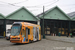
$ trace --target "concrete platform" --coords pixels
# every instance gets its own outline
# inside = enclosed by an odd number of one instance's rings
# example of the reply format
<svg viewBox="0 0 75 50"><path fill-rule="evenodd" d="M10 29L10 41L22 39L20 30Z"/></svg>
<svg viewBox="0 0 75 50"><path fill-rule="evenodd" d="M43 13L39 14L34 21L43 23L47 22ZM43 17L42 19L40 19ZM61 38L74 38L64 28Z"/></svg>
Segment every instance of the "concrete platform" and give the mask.
<svg viewBox="0 0 75 50"><path fill-rule="evenodd" d="M45 35L46 39L51 40L55 40L65 42L75 43L75 37L70 37L62 36L58 37L60 36L46 36Z"/></svg>

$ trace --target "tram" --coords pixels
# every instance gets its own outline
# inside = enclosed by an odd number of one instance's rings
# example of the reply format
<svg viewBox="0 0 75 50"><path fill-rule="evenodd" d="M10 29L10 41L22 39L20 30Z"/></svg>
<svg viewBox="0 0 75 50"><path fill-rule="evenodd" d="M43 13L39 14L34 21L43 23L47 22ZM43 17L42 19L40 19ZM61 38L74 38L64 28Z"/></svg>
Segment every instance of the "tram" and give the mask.
<svg viewBox="0 0 75 50"><path fill-rule="evenodd" d="M10 42L15 43L27 43L35 41L41 40L41 30L40 25L38 25L26 22L15 22L12 24L10 38Z"/></svg>

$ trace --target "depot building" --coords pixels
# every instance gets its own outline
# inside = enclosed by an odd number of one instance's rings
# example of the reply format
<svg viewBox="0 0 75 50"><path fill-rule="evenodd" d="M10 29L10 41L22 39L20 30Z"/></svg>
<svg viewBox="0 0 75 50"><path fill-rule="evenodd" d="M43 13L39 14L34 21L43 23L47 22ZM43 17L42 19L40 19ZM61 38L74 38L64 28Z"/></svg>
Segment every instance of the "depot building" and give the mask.
<svg viewBox="0 0 75 50"><path fill-rule="evenodd" d="M53 36L53 33L55 36L55 33L57 37L59 32L60 34L61 32L61 36L67 36L68 35L75 30L75 25L74 27L75 23L74 18L72 19L68 16L57 6L54 7L44 12L44 31L45 35L49 35ZM37 16L40 18L40 21L41 25L40 23L42 29L43 27L43 13L42 13ZM43 31L43 29L41 30ZM43 32L41 33L43 34ZM75 35L74 33L73 35Z"/></svg>
<svg viewBox="0 0 75 50"><path fill-rule="evenodd" d="M15 22L28 22L32 23L37 24L37 23L39 19L36 17L24 7L21 7L21 8L10 14L6 16L2 16L4 15L0 14L0 36L3 36L5 31L6 34L6 25L11 25Z"/></svg>
<svg viewBox="0 0 75 50"><path fill-rule="evenodd" d="M68 16L57 6L54 7L44 12L44 31L45 35L48 35L53 36L51 35L56 34L57 37L59 32L60 32L62 36L70 35L68 34L72 32L75 30L75 25L74 27L75 23L75 19L74 21L75 18L72 19ZM6 34L6 25L12 25L12 23L17 22L28 22L36 24L39 24L40 22L41 30L41 34L43 34L43 13L42 13L37 16L35 16L29 11L24 7L21 7L21 8L10 14L6 16L2 16L4 15L0 14L0 36L3 36L5 31Z"/></svg>

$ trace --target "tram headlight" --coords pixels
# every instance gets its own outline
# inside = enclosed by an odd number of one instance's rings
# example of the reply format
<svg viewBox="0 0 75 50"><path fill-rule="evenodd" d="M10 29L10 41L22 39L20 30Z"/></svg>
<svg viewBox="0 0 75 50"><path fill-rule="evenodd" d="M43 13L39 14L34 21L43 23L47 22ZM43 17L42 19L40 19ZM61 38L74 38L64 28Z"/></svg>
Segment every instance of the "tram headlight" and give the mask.
<svg viewBox="0 0 75 50"><path fill-rule="evenodd" d="M20 37L19 35L18 38Z"/></svg>
<svg viewBox="0 0 75 50"><path fill-rule="evenodd" d="M10 38L12 37L11 35Z"/></svg>

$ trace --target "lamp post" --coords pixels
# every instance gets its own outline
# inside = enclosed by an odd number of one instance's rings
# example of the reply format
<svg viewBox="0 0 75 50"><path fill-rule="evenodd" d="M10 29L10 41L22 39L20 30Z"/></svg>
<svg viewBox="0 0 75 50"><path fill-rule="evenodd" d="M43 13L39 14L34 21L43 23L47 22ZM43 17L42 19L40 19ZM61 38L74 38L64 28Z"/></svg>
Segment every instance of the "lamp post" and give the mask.
<svg viewBox="0 0 75 50"><path fill-rule="evenodd" d="M44 5L43 8L43 39L45 39L44 27Z"/></svg>

